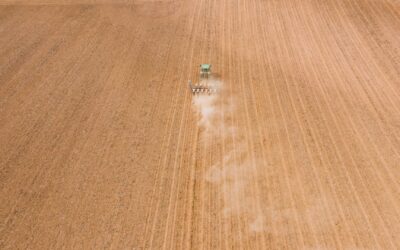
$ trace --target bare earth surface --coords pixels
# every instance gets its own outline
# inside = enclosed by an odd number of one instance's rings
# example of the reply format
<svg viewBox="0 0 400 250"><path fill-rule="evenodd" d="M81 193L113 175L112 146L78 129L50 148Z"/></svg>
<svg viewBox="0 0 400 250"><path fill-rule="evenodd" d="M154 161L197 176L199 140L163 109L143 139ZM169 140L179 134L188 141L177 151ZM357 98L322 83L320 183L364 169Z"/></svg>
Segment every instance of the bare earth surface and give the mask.
<svg viewBox="0 0 400 250"><path fill-rule="evenodd" d="M0 249L305 249L400 249L400 2L393 0L194 0L179 1L78 0L0 0ZM193 97L187 85L188 78L197 81L199 63L211 63L222 90L215 96Z"/></svg>

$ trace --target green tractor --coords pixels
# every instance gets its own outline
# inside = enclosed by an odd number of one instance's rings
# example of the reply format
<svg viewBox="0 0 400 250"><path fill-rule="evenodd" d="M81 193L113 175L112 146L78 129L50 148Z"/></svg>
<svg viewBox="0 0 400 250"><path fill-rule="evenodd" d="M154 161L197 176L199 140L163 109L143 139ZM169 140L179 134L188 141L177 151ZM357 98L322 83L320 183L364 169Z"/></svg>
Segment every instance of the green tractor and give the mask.
<svg viewBox="0 0 400 250"><path fill-rule="evenodd" d="M213 65L209 64L201 64L200 67L200 78L203 79L208 79L208 78L211 73L211 66Z"/></svg>
<svg viewBox="0 0 400 250"><path fill-rule="evenodd" d="M193 84L191 80L189 80L189 86L193 94L212 94L217 92L217 87L211 84L210 84L208 80L211 74L211 64L201 64L200 67L200 76L199 83L197 84Z"/></svg>

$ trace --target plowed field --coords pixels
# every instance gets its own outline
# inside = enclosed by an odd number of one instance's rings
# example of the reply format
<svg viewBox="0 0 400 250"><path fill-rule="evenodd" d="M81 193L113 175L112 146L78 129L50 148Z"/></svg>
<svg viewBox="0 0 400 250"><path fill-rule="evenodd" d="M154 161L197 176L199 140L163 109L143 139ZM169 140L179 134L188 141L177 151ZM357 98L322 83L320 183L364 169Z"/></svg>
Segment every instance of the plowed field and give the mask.
<svg viewBox="0 0 400 250"><path fill-rule="evenodd" d="M387 249L400 249L400 3L394 0L210 0L132 1L126 0L0 0L0 249ZM221 87L217 95L193 95L187 85L188 80L199 81L199 63L212 63L213 80Z"/></svg>

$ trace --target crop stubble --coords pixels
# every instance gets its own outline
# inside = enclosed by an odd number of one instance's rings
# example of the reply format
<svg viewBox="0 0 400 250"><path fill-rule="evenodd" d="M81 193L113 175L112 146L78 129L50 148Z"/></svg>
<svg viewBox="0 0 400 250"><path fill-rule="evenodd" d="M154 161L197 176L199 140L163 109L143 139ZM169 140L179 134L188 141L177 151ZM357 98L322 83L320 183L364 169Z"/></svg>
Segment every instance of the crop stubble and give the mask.
<svg viewBox="0 0 400 250"><path fill-rule="evenodd" d="M0 0L0 248L115 248L161 249L216 248L346 248L399 249L400 217L400 87L400 6L398 2L386 0L374 1L342 0L338 1L296 0L269 1L255 0L142 1L80 0L74 1L38 0L32 1ZM188 79L197 80L199 63L211 63L223 84L223 90L211 108L215 109L214 132L209 136L205 127L198 123L200 114L194 105L187 84Z"/></svg>

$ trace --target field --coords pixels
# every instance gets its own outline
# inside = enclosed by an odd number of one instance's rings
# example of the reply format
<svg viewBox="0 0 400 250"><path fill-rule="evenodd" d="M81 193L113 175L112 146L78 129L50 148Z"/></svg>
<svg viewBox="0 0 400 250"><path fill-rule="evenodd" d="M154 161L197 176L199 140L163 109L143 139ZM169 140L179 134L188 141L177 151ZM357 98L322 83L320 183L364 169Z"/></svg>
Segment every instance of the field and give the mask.
<svg viewBox="0 0 400 250"><path fill-rule="evenodd" d="M395 0L206 0L135 1L124 0L0 0L0 249L321 249L400 249L400 3ZM200 63L212 63L215 81L221 88L217 95L192 95L187 84L188 80L198 81Z"/></svg>

